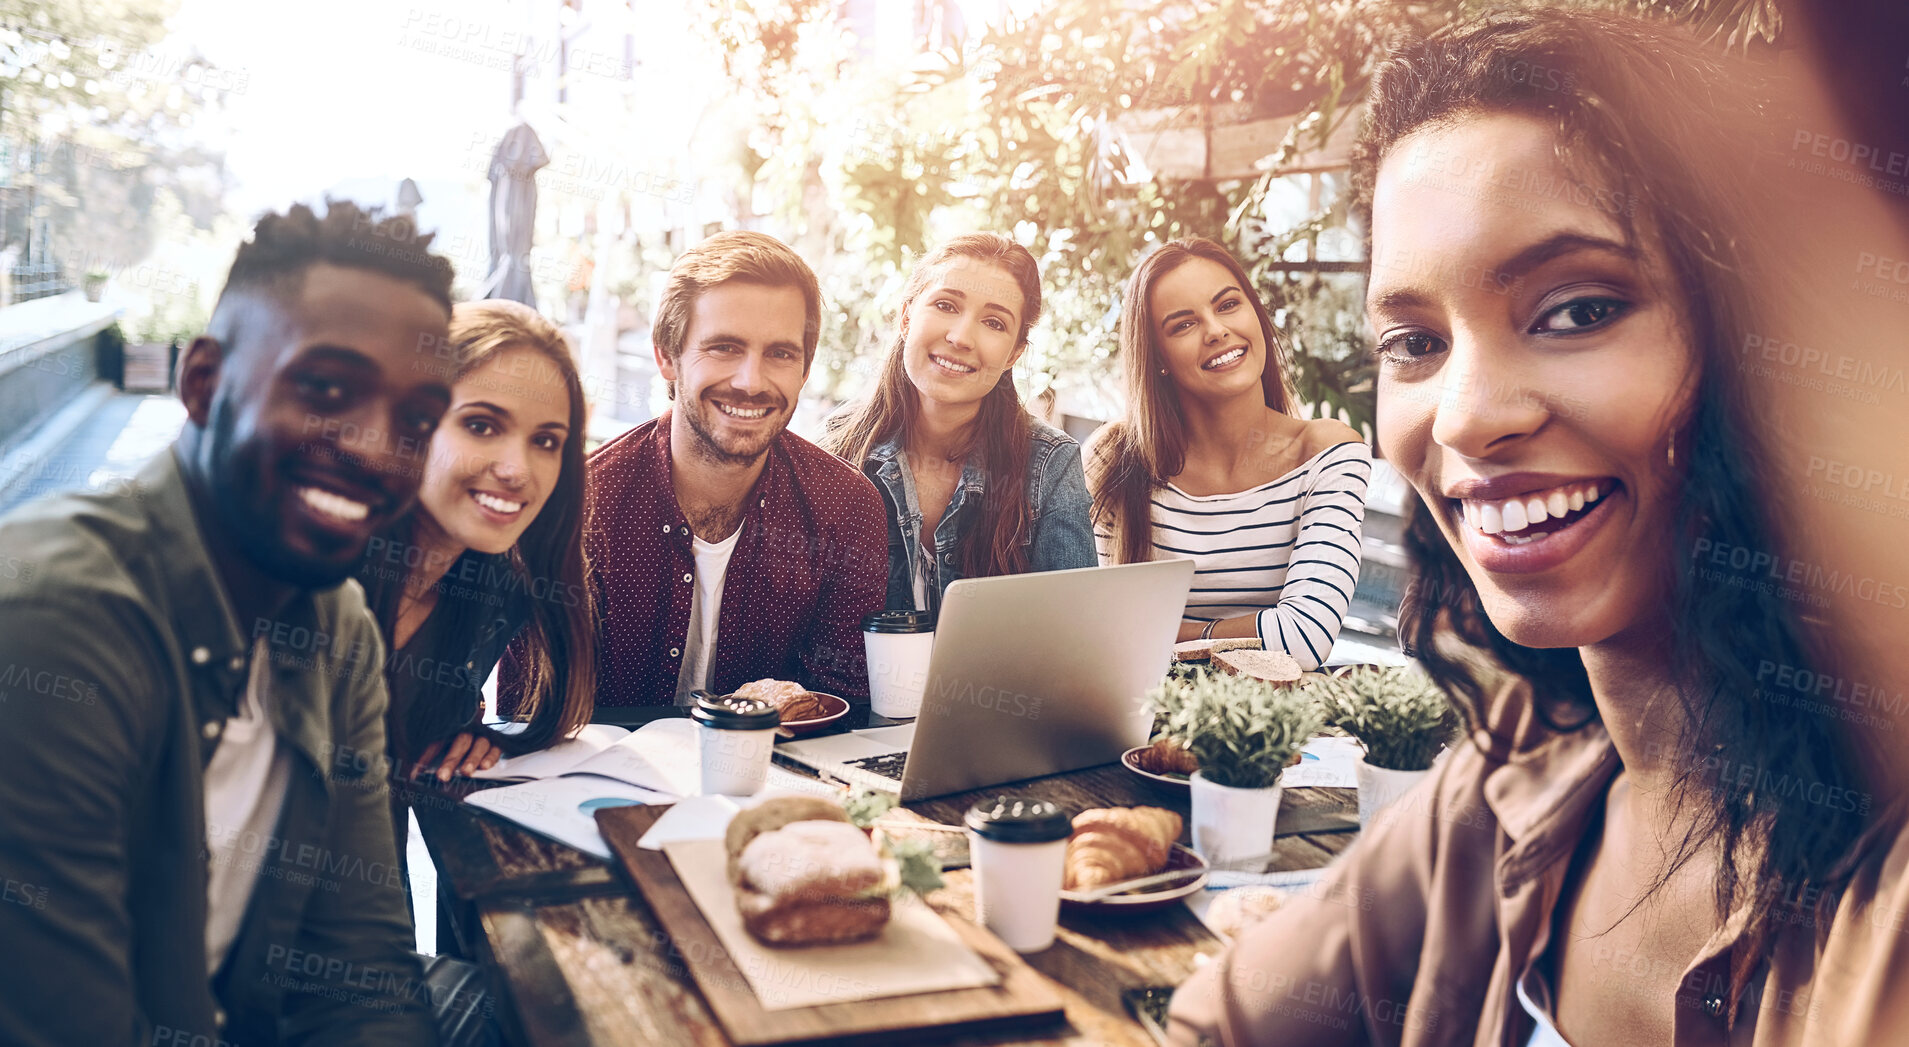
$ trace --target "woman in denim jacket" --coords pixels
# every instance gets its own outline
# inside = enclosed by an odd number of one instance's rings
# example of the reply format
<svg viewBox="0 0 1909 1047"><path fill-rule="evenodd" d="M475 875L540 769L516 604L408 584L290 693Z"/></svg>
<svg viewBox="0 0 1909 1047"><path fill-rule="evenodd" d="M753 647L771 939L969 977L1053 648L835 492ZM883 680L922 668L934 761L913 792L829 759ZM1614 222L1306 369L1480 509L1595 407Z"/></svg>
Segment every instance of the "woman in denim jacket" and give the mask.
<svg viewBox="0 0 1909 1047"><path fill-rule="evenodd" d="M998 234L971 234L950 240L926 255L908 282L895 344L871 397L831 419L822 445L860 468L883 493L889 511L890 567L887 608L937 611L945 587L955 579L1094 566L1096 562L1080 448L1073 438L1034 419L1021 404L1011 373L1041 312L1041 287L1037 264L1026 248Z"/></svg>

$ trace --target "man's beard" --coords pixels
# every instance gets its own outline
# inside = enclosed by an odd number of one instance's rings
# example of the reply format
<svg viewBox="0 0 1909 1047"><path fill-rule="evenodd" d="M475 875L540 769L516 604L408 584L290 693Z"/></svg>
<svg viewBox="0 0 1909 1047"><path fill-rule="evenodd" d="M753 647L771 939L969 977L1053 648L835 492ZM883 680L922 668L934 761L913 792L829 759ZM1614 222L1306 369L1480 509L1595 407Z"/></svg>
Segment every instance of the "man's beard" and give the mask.
<svg viewBox="0 0 1909 1047"><path fill-rule="evenodd" d="M283 510L280 500L296 497L283 460L275 460L261 444L238 445L233 433L237 412L229 405L216 405L208 429L214 473L210 495L223 535L235 544L242 555L267 577L300 590L315 591L333 588L352 576L363 554L330 560L299 554L286 545L282 536ZM241 477L252 477L277 494L270 497L240 482Z"/></svg>
<svg viewBox="0 0 1909 1047"><path fill-rule="evenodd" d="M725 447L719 443L709 422L708 413L720 411L712 401L698 397L681 405L683 416L694 437L692 451L704 460L713 464L739 466L751 465L762 457L787 427L787 419L763 438L759 446L736 449ZM774 401L766 402L751 402L751 407L768 407L772 413L781 414L786 410L786 404Z"/></svg>

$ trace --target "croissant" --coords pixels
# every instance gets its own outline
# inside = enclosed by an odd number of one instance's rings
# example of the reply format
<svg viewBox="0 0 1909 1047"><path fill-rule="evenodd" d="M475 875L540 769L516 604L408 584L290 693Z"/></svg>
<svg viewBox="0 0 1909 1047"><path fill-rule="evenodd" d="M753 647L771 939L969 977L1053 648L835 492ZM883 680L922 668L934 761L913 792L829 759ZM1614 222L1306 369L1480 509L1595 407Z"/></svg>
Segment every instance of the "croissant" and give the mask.
<svg viewBox="0 0 1909 1047"><path fill-rule="evenodd" d="M1193 754L1169 739L1162 738L1155 741L1147 748L1141 750L1134 755L1133 762L1143 770L1155 774L1175 774L1188 775L1199 770L1198 760Z"/></svg>
<svg viewBox="0 0 1909 1047"><path fill-rule="evenodd" d="M1156 873L1164 869L1173 843L1181 833L1182 819L1176 812L1156 807L1089 809L1076 816L1065 856L1064 889L1081 890Z"/></svg>

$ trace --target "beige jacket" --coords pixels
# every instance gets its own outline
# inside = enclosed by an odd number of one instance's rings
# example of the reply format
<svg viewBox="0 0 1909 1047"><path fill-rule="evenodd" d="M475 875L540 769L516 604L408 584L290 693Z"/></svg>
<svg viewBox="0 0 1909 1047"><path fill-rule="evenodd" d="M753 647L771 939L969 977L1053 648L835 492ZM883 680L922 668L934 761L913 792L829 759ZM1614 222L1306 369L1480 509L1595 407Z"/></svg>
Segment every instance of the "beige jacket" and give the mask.
<svg viewBox="0 0 1909 1047"><path fill-rule="evenodd" d="M1239 1045L1498 1045L1524 1047L1533 1025L1515 996L1514 983L1541 951L1574 848L1599 812L1620 761L1603 727L1594 725L1520 750L1479 734L1369 828L1320 886L1257 925L1175 992L1169 1023L1173 1043ZM1784 929L1776 956L1732 991L1730 958L1749 908L1732 916L1686 970L1643 970L1623 956L1607 957L1614 975L1677 998L1675 1045L1909 1045L1909 873L1909 833L1898 832L1874 849L1842 900L1819 948L1813 896L1801 891L1761 903L1777 906Z"/></svg>

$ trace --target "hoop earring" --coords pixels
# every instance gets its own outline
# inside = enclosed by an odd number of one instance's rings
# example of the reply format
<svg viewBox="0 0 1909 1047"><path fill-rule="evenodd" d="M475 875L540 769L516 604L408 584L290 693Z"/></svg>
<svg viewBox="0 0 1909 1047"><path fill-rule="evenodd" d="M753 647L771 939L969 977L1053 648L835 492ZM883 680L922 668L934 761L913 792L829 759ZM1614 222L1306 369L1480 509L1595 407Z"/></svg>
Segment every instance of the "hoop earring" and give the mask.
<svg viewBox="0 0 1909 1047"><path fill-rule="evenodd" d="M1668 466L1674 469L1676 465L1675 456L1675 431L1673 430L1670 435L1667 447L1666 457Z"/></svg>

